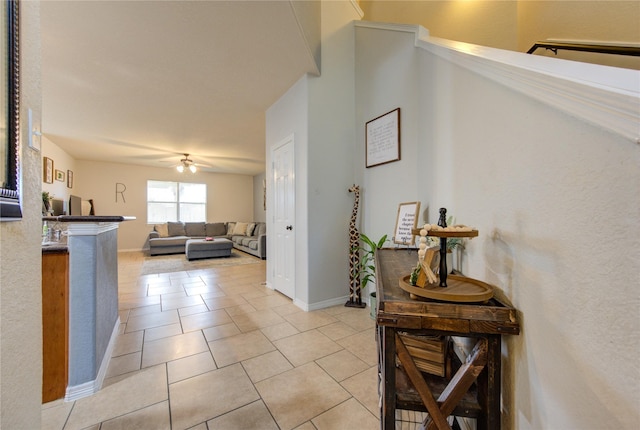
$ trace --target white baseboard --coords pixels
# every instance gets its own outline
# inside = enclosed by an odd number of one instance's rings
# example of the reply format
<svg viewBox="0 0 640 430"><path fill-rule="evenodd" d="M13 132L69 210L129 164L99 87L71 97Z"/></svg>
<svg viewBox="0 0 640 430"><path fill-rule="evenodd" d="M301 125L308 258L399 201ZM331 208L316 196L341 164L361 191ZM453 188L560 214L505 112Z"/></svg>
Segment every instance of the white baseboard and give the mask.
<svg viewBox="0 0 640 430"><path fill-rule="evenodd" d="M120 319L118 315L106 350L100 367L97 374L96 379L74 386L68 386L65 394L64 401L68 402L92 395L99 391L102 386L106 373L119 331L120 323Z"/></svg>
<svg viewBox="0 0 640 430"><path fill-rule="evenodd" d="M132 249L118 249L117 253L118 252L144 252L149 250L149 248L134 248Z"/></svg>
<svg viewBox="0 0 640 430"><path fill-rule="evenodd" d="M293 299L293 304L298 307L302 309L304 311L309 311L309 308L307 303L299 300L297 299Z"/></svg>
<svg viewBox="0 0 640 430"><path fill-rule="evenodd" d="M305 311L311 311L318 310L338 305L344 305L348 301L349 297L347 295L342 297L336 298L315 303L309 304L296 299L293 300L293 304L297 306Z"/></svg>

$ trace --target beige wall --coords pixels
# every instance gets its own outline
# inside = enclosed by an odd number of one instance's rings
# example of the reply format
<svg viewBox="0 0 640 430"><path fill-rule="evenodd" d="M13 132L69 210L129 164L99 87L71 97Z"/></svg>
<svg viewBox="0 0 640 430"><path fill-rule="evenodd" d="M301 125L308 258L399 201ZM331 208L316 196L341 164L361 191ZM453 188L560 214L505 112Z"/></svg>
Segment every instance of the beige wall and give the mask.
<svg viewBox="0 0 640 430"><path fill-rule="evenodd" d="M55 180L55 171L54 172L54 179L53 183L48 183L42 182L42 191L48 191L52 197L58 200L68 201L69 195L73 193L73 188L67 188L67 171L70 170L75 173L75 160L64 151L48 139L47 137L43 136L41 142L41 156L51 158L54 163L54 170L60 170L65 173L65 181L59 181Z"/></svg>
<svg viewBox="0 0 640 430"><path fill-rule="evenodd" d="M419 24L428 29L431 35L448 39L512 50L517 48L517 1L511 1L364 1L360 0L360 5L365 14L363 20L383 22L411 24Z"/></svg>
<svg viewBox="0 0 640 430"><path fill-rule="evenodd" d="M640 1L615 1L520 1L518 8L518 50L525 52L537 41L548 39L559 39L622 42L640 44ZM557 57L550 51L538 49L535 54L572 60L604 64L613 66L640 69L640 57L559 51Z"/></svg>
<svg viewBox="0 0 640 430"><path fill-rule="evenodd" d="M111 163L77 160L73 194L86 199L93 199L97 215L116 215L135 216L136 220L123 223L119 229L118 244L119 250L138 250L146 247L146 238L152 227L146 223L146 192L147 180L156 180L207 183L207 221L213 222L222 221L252 221L254 216L253 199L253 176L243 175L199 172L195 174L187 173L180 174L174 169L139 166ZM123 194L115 192L124 190Z"/></svg>
<svg viewBox="0 0 640 430"><path fill-rule="evenodd" d="M21 2L21 80L20 165L21 171L23 220L0 223L0 429L41 429L42 338L41 285L41 154L29 148L26 142L28 138L27 109L31 107L36 117L40 117L41 107L40 60L40 2Z"/></svg>
<svg viewBox="0 0 640 430"><path fill-rule="evenodd" d="M472 1L462 0L440 1L359 1L365 15L363 20L411 24L418 24L428 29L432 36L497 48L526 52L535 42L549 38L562 39L640 43L640 1L599 1ZM557 58L569 59L615 66L640 69L640 58L560 51ZM535 55L555 56L550 52L538 50Z"/></svg>

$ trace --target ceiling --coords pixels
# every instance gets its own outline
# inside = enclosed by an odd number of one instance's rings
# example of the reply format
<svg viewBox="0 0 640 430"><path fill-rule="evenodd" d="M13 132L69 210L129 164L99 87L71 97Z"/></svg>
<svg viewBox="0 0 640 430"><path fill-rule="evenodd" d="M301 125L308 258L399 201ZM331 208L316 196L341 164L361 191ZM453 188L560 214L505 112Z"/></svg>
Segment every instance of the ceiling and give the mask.
<svg viewBox="0 0 640 430"><path fill-rule="evenodd" d="M42 133L76 160L92 160L170 168L178 164L185 152L205 171L254 175L265 171L265 111L305 73L317 74L318 70L289 1L45 1L41 3L42 46Z"/></svg>

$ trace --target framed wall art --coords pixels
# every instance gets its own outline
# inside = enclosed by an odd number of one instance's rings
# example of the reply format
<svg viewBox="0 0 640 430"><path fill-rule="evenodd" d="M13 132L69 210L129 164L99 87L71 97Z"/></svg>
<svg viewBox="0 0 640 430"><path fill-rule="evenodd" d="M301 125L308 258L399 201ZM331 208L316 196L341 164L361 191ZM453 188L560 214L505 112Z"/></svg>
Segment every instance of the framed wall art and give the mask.
<svg viewBox="0 0 640 430"><path fill-rule="evenodd" d="M366 141L366 166L367 168L400 160L400 108L397 108L366 123L365 137Z"/></svg>
<svg viewBox="0 0 640 430"><path fill-rule="evenodd" d="M0 93L2 98L0 105L2 110L2 117L0 131L0 192L0 221L7 221L19 220L23 217L20 204L20 171L19 148L20 101L19 30L19 11L20 1L3 1L0 8L2 15L0 22L2 34L0 50L2 54L3 61L0 73L3 89Z"/></svg>
<svg viewBox="0 0 640 430"><path fill-rule="evenodd" d="M408 202L404 203L400 203L398 209L393 239L394 243L404 245L411 246L414 242L415 236L412 232L412 229L416 228L420 209L420 202Z"/></svg>
<svg viewBox="0 0 640 430"><path fill-rule="evenodd" d="M73 173L71 170L67 170L67 187L69 188L73 188Z"/></svg>
<svg viewBox="0 0 640 430"><path fill-rule="evenodd" d="M56 181L59 181L64 182L65 178L65 174L63 171L56 169L55 170L55 177Z"/></svg>
<svg viewBox="0 0 640 430"><path fill-rule="evenodd" d="M54 175L54 163L52 159L47 157L43 157L43 182L48 183L53 183Z"/></svg>

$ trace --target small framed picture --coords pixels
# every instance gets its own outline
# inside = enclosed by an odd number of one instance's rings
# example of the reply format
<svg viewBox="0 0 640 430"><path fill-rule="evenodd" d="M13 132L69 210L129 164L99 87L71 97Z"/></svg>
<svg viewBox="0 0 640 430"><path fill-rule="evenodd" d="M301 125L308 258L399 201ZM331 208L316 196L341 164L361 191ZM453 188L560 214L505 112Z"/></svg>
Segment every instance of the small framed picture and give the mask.
<svg viewBox="0 0 640 430"><path fill-rule="evenodd" d="M56 169L55 172L55 177L56 181L59 181L64 182L65 178L65 174L63 171Z"/></svg>
<svg viewBox="0 0 640 430"><path fill-rule="evenodd" d="M71 170L67 170L67 187L69 188L73 188L73 173Z"/></svg>
<svg viewBox="0 0 640 430"><path fill-rule="evenodd" d="M394 237L394 243L412 246L416 237L411 230L416 228L420 210L420 202L414 202L400 203L398 209Z"/></svg>
<svg viewBox="0 0 640 430"><path fill-rule="evenodd" d="M54 173L54 164L53 160L47 157L43 157L43 181L46 183L53 183Z"/></svg>

